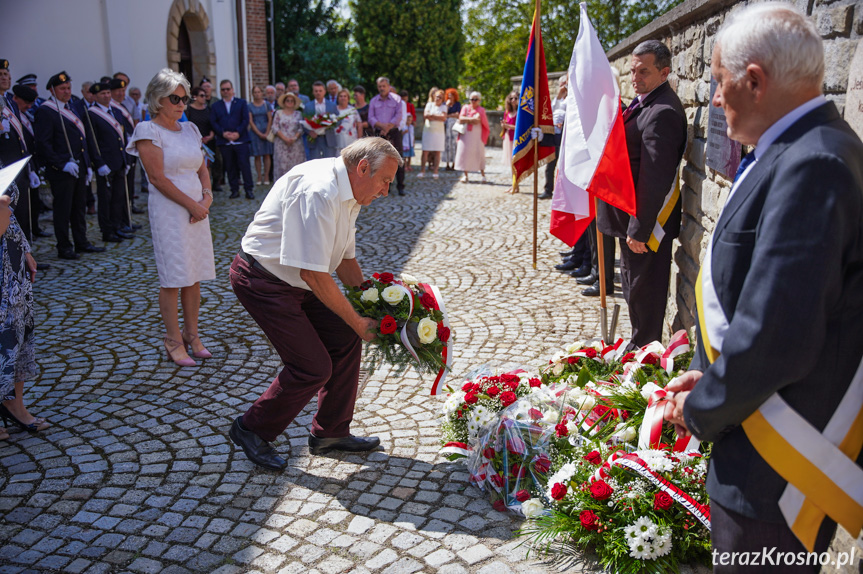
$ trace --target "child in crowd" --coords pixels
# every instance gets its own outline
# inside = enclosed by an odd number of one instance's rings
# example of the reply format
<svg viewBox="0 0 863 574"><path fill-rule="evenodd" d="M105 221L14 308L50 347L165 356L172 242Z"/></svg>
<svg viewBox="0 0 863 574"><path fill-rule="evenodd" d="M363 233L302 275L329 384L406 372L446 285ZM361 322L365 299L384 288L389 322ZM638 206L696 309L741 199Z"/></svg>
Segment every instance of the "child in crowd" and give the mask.
<svg viewBox="0 0 863 574"><path fill-rule="evenodd" d="M403 149L403 154L405 165L405 171L408 172L412 171L411 162L411 158L415 156L415 136L414 119L412 115L408 114L406 117L406 129L403 133L403 141L402 145Z"/></svg>

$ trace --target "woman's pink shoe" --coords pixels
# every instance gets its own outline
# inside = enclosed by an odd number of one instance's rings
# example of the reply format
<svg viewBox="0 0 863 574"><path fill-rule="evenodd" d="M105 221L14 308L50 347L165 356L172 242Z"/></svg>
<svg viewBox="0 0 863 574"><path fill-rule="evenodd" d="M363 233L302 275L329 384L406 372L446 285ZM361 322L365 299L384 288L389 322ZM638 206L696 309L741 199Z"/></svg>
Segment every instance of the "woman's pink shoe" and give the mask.
<svg viewBox="0 0 863 574"><path fill-rule="evenodd" d="M203 359L212 358L212 355L200 342L199 336L196 334L192 336L187 336L187 332L183 331L182 336L185 345L192 350L192 356ZM194 350L194 342L198 341L202 348L198 350Z"/></svg>
<svg viewBox="0 0 863 574"><path fill-rule="evenodd" d="M195 366L196 362L185 353L185 346L179 342L169 338L166 336L164 340L164 345L168 360L173 362L180 366L186 367L189 366ZM174 357L174 353L179 350L183 350L186 356L178 359Z"/></svg>

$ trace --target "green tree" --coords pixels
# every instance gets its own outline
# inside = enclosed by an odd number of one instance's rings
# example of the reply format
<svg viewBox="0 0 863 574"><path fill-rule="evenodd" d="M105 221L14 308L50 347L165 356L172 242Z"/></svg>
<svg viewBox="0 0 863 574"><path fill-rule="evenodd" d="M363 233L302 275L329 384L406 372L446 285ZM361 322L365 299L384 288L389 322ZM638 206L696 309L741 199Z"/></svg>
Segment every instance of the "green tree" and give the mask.
<svg viewBox="0 0 863 574"><path fill-rule="evenodd" d="M304 93L310 94L312 82L316 80L326 81L334 78L345 85L353 84L358 78L355 67L351 63L348 46L351 32L350 25L341 16L338 9L340 0L275 0L274 11L274 24L276 57L276 81L286 81L290 78L297 78Z"/></svg>
<svg viewBox="0 0 863 574"><path fill-rule="evenodd" d="M380 76L387 76L394 86L420 96L420 102L424 102L429 89L433 86L443 87L456 86L461 72L464 39L461 18L461 0L350 0L355 44L352 56L363 82L374 94L374 80Z"/></svg>
<svg viewBox="0 0 863 574"><path fill-rule="evenodd" d="M534 2L522 0L473 0L465 9L465 30L466 42L462 80L463 86L482 91L486 107L495 108L511 89L510 77L522 75L534 9ZM607 50L683 0L623 1L587 0L589 14L602 44ZM565 70L568 66L580 23L580 9L578 0L542 0L542 37L548 72Z"/></svg>

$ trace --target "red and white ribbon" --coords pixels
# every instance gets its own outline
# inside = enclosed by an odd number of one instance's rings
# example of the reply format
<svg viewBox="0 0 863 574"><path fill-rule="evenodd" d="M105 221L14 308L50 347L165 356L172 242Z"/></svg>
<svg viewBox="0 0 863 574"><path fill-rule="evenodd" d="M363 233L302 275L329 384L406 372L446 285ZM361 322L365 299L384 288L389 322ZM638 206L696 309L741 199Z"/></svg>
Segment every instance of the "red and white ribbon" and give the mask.
<svg viewBox="0 0 863 574"><path fill-rule="evenodd" d="M457 457L455 458L468 457L472 451L466 443L453 441L447 443L440 449L440 453L451 460L456 460L453 458L449 458L455 455Z"/></svg>
<svg viewBox="0 0 863 574"><path fill-rule="evenodd" d="M648 400L648 406L640 430L638 444L638 449L660 449L662 444L662 431L665 403L673 397L674 393L660 389L653 392ZM672 448L673 452L683 452L699 449L700 441L693 436L679 437L675 442Z"/></svg>
<svg viewBox="0 0 863 574"><path fill-rule="evenodd" d="M673 371L674 362L674 358L689 351L690 351L690 344L686 330L680 330L673 335L669 345L661 355L660 364L665 371L669 372Z"/></svg>
<svg viewBox="0 0 863 574"><path fill-rule="evenodd" d="M433 383L430 391L430 395L436 395L440 393L448 372L451 368L453 355L452 348L452 337L451 335L445 344L444 342L441 354L444 365L438 372ZM443 317L442 322L443 326L449 329L448 317L445 306L444 300L437 286L424 283L418 285L423 292L431 294L434 299L434 309L440 311Z"/></svg>

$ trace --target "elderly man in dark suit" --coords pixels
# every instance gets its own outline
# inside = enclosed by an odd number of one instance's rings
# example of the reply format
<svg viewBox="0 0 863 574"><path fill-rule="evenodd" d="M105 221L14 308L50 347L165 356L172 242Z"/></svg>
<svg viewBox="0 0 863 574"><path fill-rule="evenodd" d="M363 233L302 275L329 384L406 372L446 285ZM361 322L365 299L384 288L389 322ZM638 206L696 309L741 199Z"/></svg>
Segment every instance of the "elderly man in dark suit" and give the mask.
<svg viewBox="0 0 863 574"><path fill-rule="evenodd" d="M667 82L671 63L671 52L662 42L649 40L638 45L633 52L630 69L632 83L638 95L624 113L624 124L636 199L636 216L632 216L601 201L597 216L598 229L604 234L619 238L621 251L620 260L622 290L629 308L633 344L640 347L661 338L669 283L672 240L679 235L681 216L680 194L674 192L679 164L685 150L687 141L686 116L679 98ZM606 269L613 269L613 250L606 249Z"/></svg>
<svg viewBox="0 0 863 574"><path fill-rule="evenodd" d="M239 177L241 172L245 193L247 199L254 199L254 183L252 175L250 159L249 112L247 102L243 99L234 97L234 90L230 80L222 80L220 87L221 100L214 102L211 106L210 118L216 138L216 143L221 153L231 189L230 199L239 198Z"/></svg>
<svg viewBox="0 0 863 574"><path fill-rule="evenodd" d="M676 393L665 414L679 430L714 443L707 485L710 498L716 572L749 571L722 561L722 553L776 548L778 552L826 551L838 520L856 537L863 522L863 474L860 453L863 436L863 260L863 143L822 93L825 53L816 27L792 7L765 2L732 14L716 38L711 69L718 84L712 104L724 108L730 138L756 148L744 158L707 250L697 284L698 346L692 369L667 387ZM820 566L808 564L789 571L818 571Z"/></svg>

